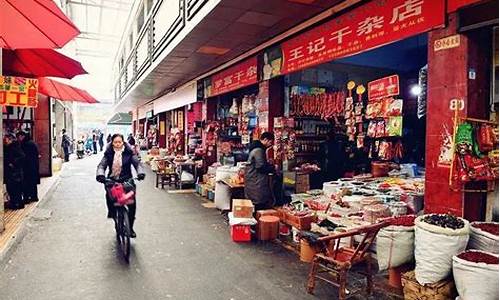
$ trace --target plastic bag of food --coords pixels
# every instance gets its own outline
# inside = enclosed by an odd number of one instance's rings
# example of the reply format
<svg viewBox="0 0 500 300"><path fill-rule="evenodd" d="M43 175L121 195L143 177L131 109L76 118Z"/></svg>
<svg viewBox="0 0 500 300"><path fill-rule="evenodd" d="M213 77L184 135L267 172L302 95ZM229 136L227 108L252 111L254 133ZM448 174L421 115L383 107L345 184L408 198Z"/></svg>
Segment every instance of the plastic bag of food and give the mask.
<svg viewBox="0 0 500 300"><path fill-rule="evenodd" d="M416 264L415 273L416 279L421 285L435 283L448 277L452 270L452 257L457 254L463 252L466 248L469 237L469 221L450 215L431 214L418 217L415 221L415 258Z"/></svg>
<svg viewBox="0 0 500 300"><path fill-rule="evenodd" d="M499 223L493 222L472 222L470 229L470 237L468 245L468 249L473 249L480 250L492 253L498 254L499 250L499 238L498 234L499 230Z"/></svg>
<svg viewBox="0 0 500 300"><path fill-rule="evenodd" d="M482 251L470 250L453 257L453 275L457 290L461 300L474 300L478 299L485 300L494 300L498 299L499 287L499 272L498 257L499 256Z"/></svg>
<svg viewBox="0 0 500 300"><path fill-rule="evenodd" d="M386 270L386 269L400 266L413 260L414 254L414 226L389 226L380 230L377 236L376 250L379 270Z"/></svg>

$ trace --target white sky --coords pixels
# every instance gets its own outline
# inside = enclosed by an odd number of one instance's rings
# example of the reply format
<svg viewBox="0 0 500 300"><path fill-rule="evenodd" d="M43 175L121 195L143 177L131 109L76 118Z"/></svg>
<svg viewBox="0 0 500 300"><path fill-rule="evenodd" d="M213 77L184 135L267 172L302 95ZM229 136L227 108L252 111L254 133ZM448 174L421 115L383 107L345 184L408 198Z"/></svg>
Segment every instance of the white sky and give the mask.
<svg viewBox="0 0 500 300"><path fill-rule="evenodd" d="M120 41L120 39L125 28L129 15L134 0L56 0L57 3L80 30L83 33L73 41L68 44L60 51L66 55L80 61L89 74L77 76L68 83L86 90L101 102L105 102L112 101L113 97L114 80L113 67L114 60Z"/></svg>

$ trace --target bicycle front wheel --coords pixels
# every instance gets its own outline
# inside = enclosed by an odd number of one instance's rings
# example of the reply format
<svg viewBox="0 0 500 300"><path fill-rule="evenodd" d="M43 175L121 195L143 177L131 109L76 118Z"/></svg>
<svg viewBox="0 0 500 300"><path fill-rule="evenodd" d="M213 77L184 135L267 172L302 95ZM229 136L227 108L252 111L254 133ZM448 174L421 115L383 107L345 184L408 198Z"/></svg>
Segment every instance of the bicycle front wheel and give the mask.
<svg viewBox="0 0 500 300"><path fill-rule="evenodd" d="M118 210L118 229L117 236L119 244L120 249L124 258L127 263L129 262L130 250L130 224L128 216L128 210L124 207L119 207Z"/></svg>

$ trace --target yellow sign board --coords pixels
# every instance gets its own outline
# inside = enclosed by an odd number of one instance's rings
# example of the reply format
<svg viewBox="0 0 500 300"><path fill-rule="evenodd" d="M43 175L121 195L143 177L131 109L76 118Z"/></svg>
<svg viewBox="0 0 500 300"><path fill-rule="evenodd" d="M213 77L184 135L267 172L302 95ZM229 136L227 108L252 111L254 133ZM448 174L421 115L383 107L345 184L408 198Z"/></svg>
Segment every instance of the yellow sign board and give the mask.
<svg viewBox="0 0 500 300"><path fill-rule="evenodd" d="M36 79L19 77L5 76L0 76L0 105L12 106L31 107L37 107L38 103L37 95L38 89L38 80Z"/></svg>
<svg viewBox="0 0 500 300"><path fill-rule="evenodd" d="M436 40L434 43L434 51L438 51L458 47L460 46L460 35L456 34L451 36Z"/></svg>

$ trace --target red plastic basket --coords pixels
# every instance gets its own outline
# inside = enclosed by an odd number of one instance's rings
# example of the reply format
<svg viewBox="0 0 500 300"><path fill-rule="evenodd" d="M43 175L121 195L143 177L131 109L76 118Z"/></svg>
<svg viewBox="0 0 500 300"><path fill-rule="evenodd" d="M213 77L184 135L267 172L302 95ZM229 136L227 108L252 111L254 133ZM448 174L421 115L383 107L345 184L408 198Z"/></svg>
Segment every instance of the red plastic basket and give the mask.
<svg viewBox="0 0 500 300"><path fill-rule="evenodd" d="M232 225L231 228L231 236L233 241L236 242L246 242L251 241L251 234L250 225Z"/></svg>

